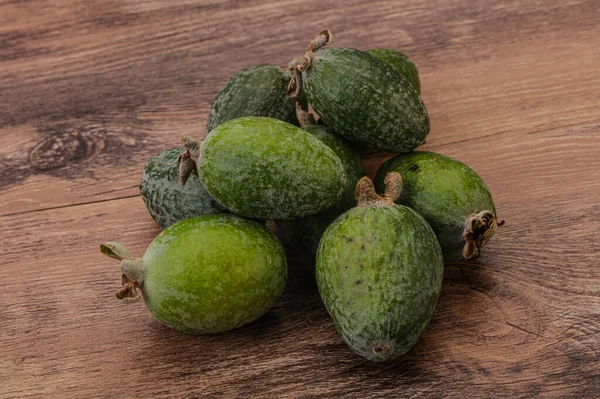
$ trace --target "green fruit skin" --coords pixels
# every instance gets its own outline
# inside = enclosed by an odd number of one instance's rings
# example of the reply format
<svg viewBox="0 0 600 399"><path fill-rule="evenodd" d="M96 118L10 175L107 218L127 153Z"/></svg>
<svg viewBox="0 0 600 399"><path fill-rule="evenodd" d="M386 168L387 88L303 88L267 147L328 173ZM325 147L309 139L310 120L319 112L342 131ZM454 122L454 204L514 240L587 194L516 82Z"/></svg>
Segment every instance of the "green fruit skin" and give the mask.
<svg viewBox="0 0 600 399"><path fill-rule="evenodd" d="M359 156L349 143L334 133L332 129L322 125L307 125L301 128L316 137L331 148L341 160L345 170L346 182L343 193L335 205L321 213L298 219L288 220L280 220L276 222L286 240L298 249L311 256L315 256L321 236L328 226L340 215L356 205L355 192L356 182L364 175Z"/></svg>
<svg viewBox="0 0 600 399"><path fill-rule="evenodd" d="M179 173L177 158L185 150L182 148L173 148L151 158L144 169L139 187L142 198L152 218L163 228L167 227L181 220L202 215L220 213L229 213L226 209L210 196L201 183L197 176L192 175L188 180L185 186L181 186L179 182Z"/></svg>
<svg viewBox="0 0 600 399"><path fill-rule="evenodd" d="M406 55L398 51L391 49L373 49L371 50L367 50L366 52L381 59L391 65L403 75L412 85L419 94L421 93L420 81L417 68L413 61Z"/></svg>
<svg viewBox="0 0 600 399"><path fill-rule="evenodd" d="M268 311L282 294L287 280L287 266L284 251L279 242L269 230L257 223L228 215L205 215L179 222L167 228L153 240L143 257L144 275L141 288L146 306L157 319L168 326L187 333L202 334L218 333L239 327L256 319Z"/></svg>
<svg viewBox="0 0 600 399"><path fill-rule="evenodd" d="M387 206L361 206L353 208L338 218L325 232L319 245L316 263L316 274L319 291L326 307L344 341L358 354L372 361L384 361L399 357L412 348L427 325L434 310L441 288L443 276L443 256L438 242L432 229L422 217L409 208L397 205ZM374 348L380 346L389 348L385 353L375 353Z"/></svg>
<svg viewBox="0 0 600 399"><path fill-rule="evenodd" d="M209 193L223 205L234 213L247 217L263 219L288 219L302 217L321 212L334 204L342 193L346 183L346 178L342 162L332 149L312 135L294 126L272 118L256 117L244 117L224 123L211 132L204 141L199 164L200 178Z"/></svg>
<svg viewBox="0 0 600 399"><path fill-rule="evenodd" d="M415 210L429 222L438 237L446 260L463 259L463 249L465 245L463 234L466 218L481 211L487 210L496 215L496 209L489 188L477 173L463 163L446 156L431 152L415 152L397 156L385 162L378 170L375 185L377 189L382 189L384 185L384 178L387 173L394 171L400 173L403 179L402 194L397 202Z"/></svg>
<svg viewBox="0 0 600 399"><path fill-rule="evenodd" d="M294 125L298 125L295 102L287 96L287 89L291 76L277 67L270 65L258 65L243 70L231 78L217 94L212 104L205 131L209 132L224 122L244 116L263 116L282 120Z"/></svg>
<svg viewBox="0 0 600 399"><path fill-rule="evenodd" d="M311 66L302 73L303 81L303 88L312 107L325 123L351 142L373 149L401 152L409 152L424 142L429 131L429 118L425 107L418 93L404 76L388 63L370 54L352 48L327 48L316 51Z"/></svg>

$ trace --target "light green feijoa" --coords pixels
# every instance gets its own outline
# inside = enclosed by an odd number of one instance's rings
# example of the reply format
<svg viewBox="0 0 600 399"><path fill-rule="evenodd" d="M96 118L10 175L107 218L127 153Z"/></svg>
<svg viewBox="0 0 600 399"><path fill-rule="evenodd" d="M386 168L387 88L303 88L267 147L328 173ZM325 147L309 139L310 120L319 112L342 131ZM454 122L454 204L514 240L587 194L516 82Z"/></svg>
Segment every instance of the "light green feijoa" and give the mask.
<svg viewBox="0 0 600 399"><path fill-rule="evenodd" d="M207 122L206 131L209 132L224 122L244 116L264 116L282 120L298 126L298 121L296 117L295 104L293 100L288 98L286 94L290 78L290 74L273 65L259 65L247 68L232 77L217 94L212 104Z"/></svg>
<svg viewBox="0 0 600 399"><path fill-rule="evenodd" d="M358 354L372 361L392 360L402 355L412 348L427 325L434 311L441 288L443 276L443 256L434 232L422 216L410 208L394 204L402 186L400 175L393 172L388 175L385 196L377 195L371 181L366 176L357 183L357 205L336 219L324 233L318 248L316 263L316 274L319 291L326 307L338 331L346 343Z"/></svg>
<svg viewBox="0 0 600 399"><path fill-rule="evenodd" d="M234 213L251 218L266 219L288 219L302 217L318 213L334 205L344 189L346 178L342 162L332 149L314 136L292 125L272 118L258 117L245 117L225 122L209 133L202 145L188 140L184 144L188 150L181 158L182 182L189 175L197 170L203 185L216 200Z"/></svg>
<svg viewBox="0 0 600 399"><path fill-rule="evenodd" d="M334 133L332 129L326 126L314 124L305 125L302 129L313 135L329 146L341 160L345 170L346 180L344 191L334 206L320 213L302 218L287 220L276 220L277 225L288 242L298 249L312 256L315 255L321 236L328 226L341 214L356 205L355 190L357 181L364 175L359 156L349 143Z"/></svg>
<svg viewBox="0 0 600 399"><path fill-rule="evenodd" d="M191 176L187 184L183 187L179 182L179 171L177 158L185 150L181 148L173 148L151 158L144 168L140 184L140 193L149 212L155 221L163 228L167 227L179 221L200 215L220 213L228 213L228 211L207 193L197 176Z"/></svg>
<svg viewBox="0 0 600 399"><path fill-rule="evenodd" d="M268 311L280 296L284 289L287 277L287 265L283 248L271 232L260 224L230 215L206 215L177 222L167 228L152 241L142 258L135 258L120 244L113 242L101 244L101 252L121 261L123 289L116 295L118 299L139 300L139 288L146 305L156 319L174 329L193 334L206 334L222 332L242 326L256 319Z"/></svg>
<svg viewBox="0 0 600 399"><path fill-rule="evenodd" d="M477 173L463 163L446 156L431 152L415 152L410 154L400 155L385 162L377 172L376 187L380 190L384 184L384 176L393 171L400 173L403 178L403 193L398 202L418 211L429 223L437 234L446 260L457 259L473 259L479 256L482 248L494 235L498 226L495 206L489 188Z"/></svg>
<svg viewBox="0 0 600 399"><path fill-rule="evenodd" d="M381 59L365 52L351 48L321 48L330 41L331 33L325 30L309 45L309 50L304 57L298 60L293 72L293 79L290 86L290 95L295 95L303 91L311 106L324 122L349 141L371 149L399 152L408 152L425 142L430 126L427 111L418 93L411 83L394 67Z"/></svg>
<svg viewBox="0 0 600 399"><path fill-rule="evenodd" d="M373 49L371 50L367 50L366 52L379 58L391 65L397 70L412 84L416 91L420 94L421 91L420 86L420 81L417 68L413 61L405 54L396 50L390 49Z"/></svg>

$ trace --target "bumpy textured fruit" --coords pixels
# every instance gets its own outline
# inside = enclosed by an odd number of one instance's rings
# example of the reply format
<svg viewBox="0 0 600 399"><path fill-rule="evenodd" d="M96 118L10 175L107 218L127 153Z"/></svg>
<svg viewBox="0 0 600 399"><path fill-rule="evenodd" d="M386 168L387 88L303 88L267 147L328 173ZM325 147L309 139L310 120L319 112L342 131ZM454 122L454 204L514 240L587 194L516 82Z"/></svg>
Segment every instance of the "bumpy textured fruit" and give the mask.
<svg viewBox="0 0 600 399"><path fill-rule="evenodd" d="M262 116L276 118L298 126L294 101L287 97L286 92L290 77L289 73L284 71L273 65L259 65L244 69L230 79L215 97L209 115L206 129L208 133L224 122L244 116Z"/></svg>
<svg viewBox="0 0 600 399"><path fill-rule="evenodd" d="M210 196L200 182L197 176L192 176L185 186L180 185L177 158L185 150L182 148L173 148L151 158L144 169L140 185L140 192L148 210L155 221L163 228L167 227L179 221L200 215L220 213L229 213L226 209Z"/></svg>
<svg viewBox="0 0 600 399"><path fill-rule="evenodd" d="M366 52L379 58L391 65L403 75L412 85L419 94L421 93L419 74L416 66L412 60L406 55L398 51L391 49L374 49L366 51Z"/></svg>
<svg viewBox="0 0 600 399"><path fill-rule="evenodd" d="M226 122L220 125L206 137L197 161L193 150L182 156L182 178L186 171L195 170L187 166L187 162L196 162L201 181L206 189L216 200L234 213L247 217L263 219L286 219L302 217L321 212L330 207L338 200L346 183L346 178L342 162L332 149L312 135L292 125L272 118L256 117L245 117Z"/></svg>
<svg viewBox="0 0 600 399"><path fill-rule="evenodd" d="M461 162L433 152L417 152L409 154L400 155L385 162L377 172L376 185L380 189L384 184L384 176L393 171L400 173L403 178L403 193L398 202L415 210L425 218L436 232L446 260L457 259L473 259L480 255L480 250L495 234L497 225L496 210L489 188L476 172Z"/></svg>
<svg viewBox="0 0 600 399"><path fill-rule="evenodd" d="M120 299L136 300L140 298L140 289L147 307L158 320L170 327L184 332L198 334L216 333L233 329L253 321L269 310L283 292L287 277L287 268L285 254L279 242L269 230L257 223L228 215L205 215L179 222L167 228L154 239L142 258L135 258L120 244L112 242L100 245L102 252L111 257L121 260L123 289L116 296Z"/></svg>
<svg viewBox="0 0 600 399"><path fill-rule="evenodd" d="M298 94L300 85L310 104L325 123L351 142L370 148L398 152L407 152L424 143L429 132L429 118L425 107L418 93L406 78L392 66L379 58L365 52L350 48L320 48L325 44L321 40L323 33L310 44L308 53L302 59L298 60L293 73L294 79L290 87L290 95ZM297 81L303 81L301 86ZM329 33L324 34L329 37Z"/></svg>
<svg viewBox="0 0 600 399"><path fill-rule="evenodd" d="M401 178L396 172L388 176L388 185L385 196L377 196L370 180L366 177L360 180L357 186L358 205L341 216L326 230L319 245L316 263L316 274L319 291L326 307L344 341L358 354L370 360L377 361L391 360L405 354L417 341L419 336L426 327L434 310L441 288L443 276L443 256L438 242L432 229L420 215L410 208L394 204L401 185Z"/></svg>
<svg viewBox="0 0 600 399"><path fill-rule="evenodd" d="M343 192L336 204L323 212L302 218L290 220L278 220L277 224L284 236L294 247L311 255L315 255L321 236L328 226L341 214L356 205L355 190L357 181L363 176L363 172L359 156L349 143L335 134L332 129L322 125L304 125L303 129L319 139L330 147L341 160L345 170L346 178L346 184Z"/></svg>

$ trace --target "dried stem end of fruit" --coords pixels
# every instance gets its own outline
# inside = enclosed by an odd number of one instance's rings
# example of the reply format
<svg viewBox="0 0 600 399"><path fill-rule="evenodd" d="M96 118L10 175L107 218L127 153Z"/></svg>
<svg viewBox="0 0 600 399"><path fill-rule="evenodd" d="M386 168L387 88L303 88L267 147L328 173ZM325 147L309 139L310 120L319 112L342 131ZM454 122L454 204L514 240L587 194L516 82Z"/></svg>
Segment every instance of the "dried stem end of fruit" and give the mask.
<svg viewBox="0 0 600 399"><path fill-rule="evenodd" d="M126 301L127 302L136 302L141 298L141 294L138 290L143 281L143 260L139 258L134 258L128 250L122 245L116 242L109 242L100 245L100 249L102 253L110 257L121 261L122 276L121 280L122 288L116 295L117 299Z"/></svg>
<svg viewBox="0 0 600 399"><path fill-rule="evenodd" d="M180 140L186 150L176 159L179 166L179 180L181 185L184 186L192 173L198 176L198 164L202 146L202 142L197 141L188 137L182 136Z"/></svg>
<svg viewBox="0 0 600 399"><path fill-rule="evenodd" d="M375 188L371 179L365 176L358 181L356 188L356 194L357 206L392 206L399 197L401 193L402 185L402 179L400 174L396 172L389 172L385 178L385 193L382 195L377 194Z"/></svg>
<svg viewBox="0 0 600 399"><path fill-rule="evenodd" d="M288 69L292 76L291 80L288 86L287 96L291 98L295 98L299 96L302 88L302 72L308 69L312 63L315 52L332 42L333 36L331 30L323 30L309 43L306 54L291 61L288 65Z"/></svg>
<svg viewBox="0 0 600 399"><path fill-rule="evenodd" d="M476 259L480 255L480 251L491 238L495 235L497 227L503 225L504 221L498 223L495 214L489 210L485 210L473 215L466 220L463 235L465 242L463 253L464 258L470 260Z"/></svg>

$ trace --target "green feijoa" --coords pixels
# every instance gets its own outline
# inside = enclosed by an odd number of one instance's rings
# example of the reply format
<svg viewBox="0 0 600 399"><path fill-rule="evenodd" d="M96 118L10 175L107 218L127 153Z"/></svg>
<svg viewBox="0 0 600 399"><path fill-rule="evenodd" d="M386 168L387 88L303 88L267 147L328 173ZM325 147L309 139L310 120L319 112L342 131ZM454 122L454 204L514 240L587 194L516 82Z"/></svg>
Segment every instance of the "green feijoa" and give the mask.
<svg viewBox="0 0 600 399"><path fill-rule="evenodd" d="M258 318L270 309L283 292L287 277L287 266L284 252L279 242L269 230L255 222L229 215L205 215L178 222L167 228L152 241L142 258L135 258L120 244L113 242L101 244L101 252L121 261L123 289L117 294L117 299L138 300L142 294L147 307L156 319L170 327L187 333L206 334L222 332L242 326Z"/></svg>
<svg viewBox="0 0 600 399"><path fill-rule="evenodd" d="M290 74L273 65L259 65L244 69L229 80L215 97L210 110L206 129L208 133L224 122L244 116L262 116L276 118L298 126L294 101L288 98L286 93L290 78Z"/></svg>
<svg viewBox="0 0 600 399"><path fill-rule="evenodd" d="M330 33L326 32L320 35L312 42L306 55L299 61L295 67L289 93L295 96L301 87L312 107L325 123L351 142L373 149L400 152L408 152L425 142L429 129L429 118L425 107L418 93L408 80L392 66L381 59L365 52L350 48L321 48L329 41Z"/></svg>
<svg viewBox="0 0 600 399"><path fill-rule="evenodd" d="M357 183L357 207L351 209L336 219L325 232L319 245L316 262L316 278L322 299L338 331L346 343L358 354L372 361L383 361L397 358L411 349L427 325L434 310L441 288L443 276L443 255L435 234L424 218L409 207L393 204L401 189L401 179L399 174L393 172L388 175L386 193L382 196L377 195L371 181L366 176Z"/></svg>
<svg viewBox="0 0 600 399"><path fill-rule="evenodd" d="M463 163L446 156L431 152L415 152L397 156L385 162L377 172L376 187L381 188L386 174L392 171L400 173L404 182L403 193L398 202L414 209L424 217L436 232L446 260L457 259L473 259L480 255L480 249L495 235L497 224L496 210L489 188L477 173Z"/></svg>
<svg viewBox="0 0 600 399"><path fill-rule="evenodd" d="M200 215L220 213L229 213L226 209L210 196L202 185L197 176L192 176L184 187L179 182L179 171L177 158L185 150L181 148L173 148L151 158L144 168L140 185L141 196L150 214L157 223L163 228L167 227L179 221Z"/></svg>
<svg viewBox="0 0 600 399"><path fill-rule="evenodd" d="M371 50L367 50L366 52L379 58L391 65L403 75L412 85L419 94L421 93L419 74L416 66L412 60L406 55L401 52L391 49L373 49Z"/></svg>
<svg viewBox="0 0 600 399"><path fill-rule="evenodd" d="M342 194L334 206L320 213L302 218L289 220L278 220L277 225L288 242L298 249L314 256L321 237L326 228L341 214L355 205L355 191L356 183L363 175L363 171L358 154L344 139L334 133L332 129L322 125L311 124L301 128L316 137L331 148L341 160L345 170L346 178L346 184Z"/></svg>
<svg viewBox="0 0 600 399"><path fill-rule="evenodd" d="M181 158L182 181L191 173L197 170L203 185L216 200L234 213L247 217L263 219L288 219L302 217L321 212L335 204L344 189L346 178L342 162L332 149L311 134L285 122L271 118L259 117L245 117L225 122L209 133L200 149L197 143L189 141L184 144L188 150Z"/></svg>

